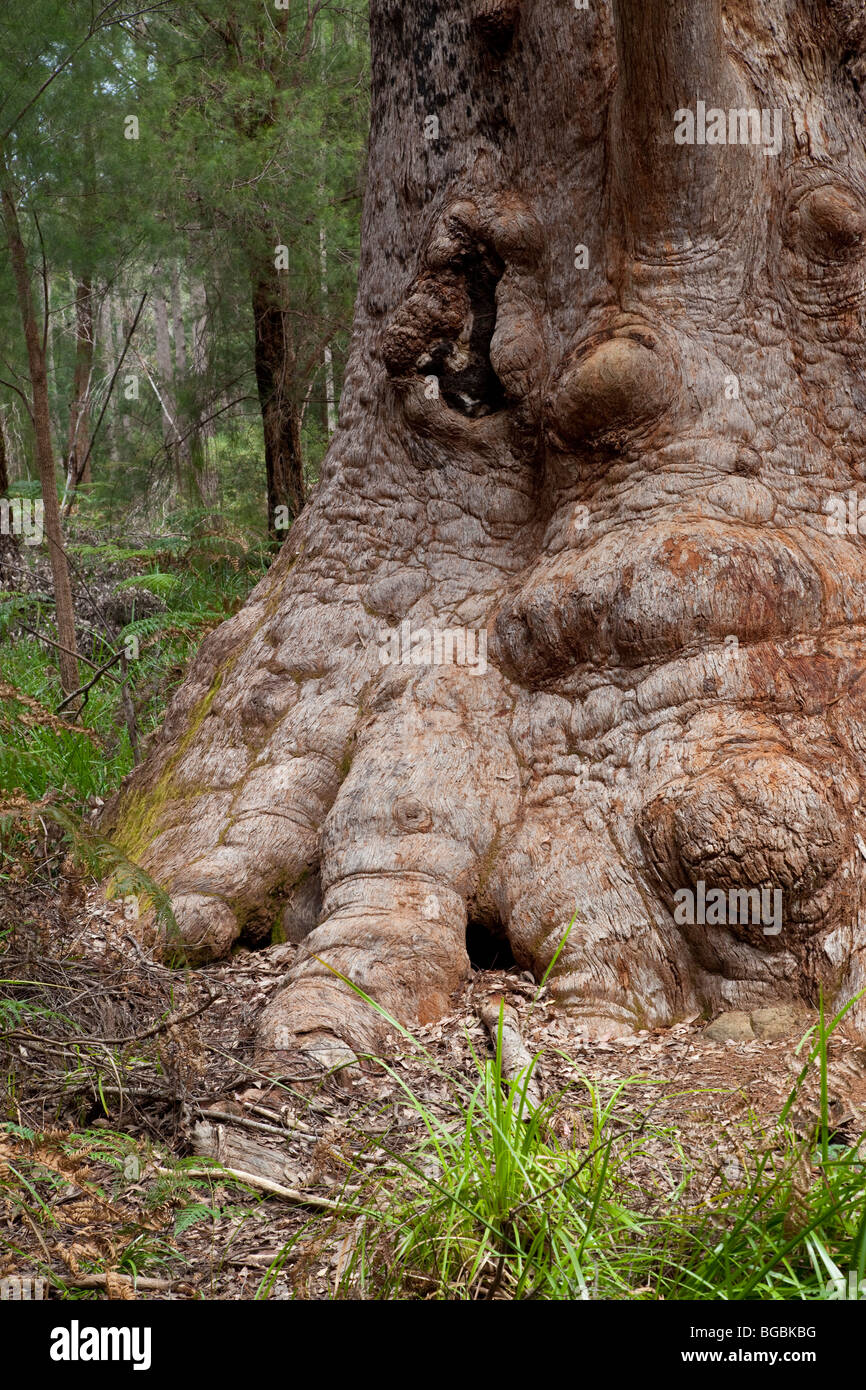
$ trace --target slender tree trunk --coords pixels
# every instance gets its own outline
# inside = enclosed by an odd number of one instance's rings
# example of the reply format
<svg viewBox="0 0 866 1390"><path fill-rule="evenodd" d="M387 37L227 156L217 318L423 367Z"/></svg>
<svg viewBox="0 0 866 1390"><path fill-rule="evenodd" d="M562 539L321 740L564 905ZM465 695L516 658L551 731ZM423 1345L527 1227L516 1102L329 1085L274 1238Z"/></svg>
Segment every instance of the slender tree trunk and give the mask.
<svg viewBox="0 0 866 1390"><path fill-rule="evenodd" d="M118 460L129 445L131 439L133 426L132 411L136 408L132 402L127 405L126 388L126 376L139 376L138 372L132 370L134 359L129 362L130 372L124 371L119 384L120 388L115 406L113 434L118 450ZM128 317L122 294L113 290L108 296L110 320L112 332L108 341L111 345L112 357L112 369L121 356L126 338L126 328Z"/></svg>
<svg viewBox="0 0 866 1390"><path fill-rule="evenodd" d="M190 464L192 457L192 444L191 423L186 406L189 371L179 269L176 264L172 267L171 284L171 299L172 331L174 344L176 420L178 435L178 451L182 468Z"/></svg>
<svg viewBox="0 0 866 1390"><path fill-rule="evenodd" d="M256 379L263 424L267 485L268 525L271 537L282 541L288 527L300 513L304 502L304 489L299 410L293 392L294 357L285 314L282 308L280 287L276 274L270 275L263 271L255 278L252 301L255 339L254 353Z"/></svg>
<svg viewBox="0 0 866 1390"><path fill-rule="evenodd" d="M213 453L214 426L212 420L201 421L201 406L208 380L208 315L205 289L201 281L193 281L190 292L191 311L193 315L191 364L195 395L196 424L191 436L191 459L201 502L204 506L215 508L219 500L219 478Z"/></svg>
<svg viewBox="0 0 866 1390"><path fill-rule="evenodd" d="M4 571L8 570L17 550L17 539L10 527L6 533L0 527L0 583L4 582ZM0 498L8 498L10 480L9 480L5 427L2 414L0 414Z"/></svg>
<svg viewBox="0 0 866 1390"><path fill-rule="evenodd" d="M112 295L106 291L100 301L98 321L97 340L100 345L100 369L106 381L110 380L117 359L114 346L114 326L112 314ZM119 450L120 426L118 422L122 408L122 390L116 390L111 410L103 425L104 443L111 463L117 463L120 457Z"/></svg>
<svg viewBox="0 0 866 1390"><path fill-rule="evenodd" d="M553 0L409 5L371 0L372 118L355 328L336 431L316 491L271 570L239 614L207 638L150 755L110 813L123 843L170 889L180 930L195 958L214 956L280 922L292 940L315 924L260 1027L260 1061L279 1070L296 1047L330 1058L384 1045L385 1029L358 989L409 1025L438 1016L468 971L467 924L507 936L515 956L583 1026L603 1035L787 999L853 1001L866 986L866 636L866 147L862 98L866 27L861 4L804 0L594 0L585 10ZM847 1020L866 1035L862 999Z"/></svg>
<svg viewBox="0 0 866 1390"><path fill-rule="evenodd" d="M46 369L49 388L50 421L53 438L62 439L61 403L62 395L59 389L55 349L55 339L53 317L50 311L51 283L52 284L50 273L46 270L43 278L40 274L40 288L47 325L45 337Z"/></svg>
<svg viewBox="0 0 866 1390"><path fill-rule="evenodd" d="M8 492L10 480L8 470L7 446L4 420L2 415L0 415L0 496L6 496Z"/></svg>
<svg viewBox="0 0 866 1390"><path fill-rule="evenodd" d="M45 348L37 323L26 250L21 232L17 210L0 151L0 176L3 180L0 190L7 244L10 255L28 358L36 455L41 484L45 534L48 545L54 592L58 641L62 649L59 653L61 682L65 693L69 694L78 688L77 650L74 607L69 571L61 528L55 464L51 433L50 412Z"/></svg>
<svg viewBox="0 0 866 1390"><path fill-rule="evenodd" d="M272 263L259 261L259 249L252 256L251 281L255 372L263 426L269 537L280 543L304 506L305 495L301 439L301 418L295 380L295 353L280 281ZM243 77L236 90L245 94L252 79L262 99L238 101L230 114L238 136L253 143L283 119L285 73L281 50L290 28L287 7L282 5L259 24L248 50L237 39L243 27L230 6L223 28L215 29L224 40L219 59L234 82L237 75ZM304 35L296 56L300 67L309 55L317 9L307 10ZM280 37L277 46L269 42L272 35Z"/></svg>
<svg viewBox="0 0 866 1390"><path fill-rule="evenodd" d="M183 494L184 488L177 416L177 407L174 389L174 373L169 325L169 308L166 298L159 289L153 294L157 373L159 383L158 394L162 417L163 435L166 454L174 469L176 489L179 497Z"/></svg>
<svg viewBox="0 0 866 1390"><path fill-rule="evenodd" d="M90 420L90 394L93 371L95 344L95 324L92 281L86 276L76 284L76 349L72 398L70 402L66 470L68 488L90 483L92 479L91 463L89 457L81 474L81 462L88 453Z"/></svg>
<svg viewBox="0 0 866 1390"><path fill-rule="evenodd" d="M336 400L334 379L333 356L330 342L326 342L323 351L324 379L324 419L328 440L335 433L337 425ZM327 249L326 228L322 225L320 229L320 273L322 316L326 324L328 319Z"/></svg>
<svg viewBox="0 0 866 1390"><path fill-rule="evenodd" d="M188 369L185 328L182 303L180 274L177 264L172 267L171 286L172 324L173 330L176 374L178 383L181 388L186 380Z"/></svg>

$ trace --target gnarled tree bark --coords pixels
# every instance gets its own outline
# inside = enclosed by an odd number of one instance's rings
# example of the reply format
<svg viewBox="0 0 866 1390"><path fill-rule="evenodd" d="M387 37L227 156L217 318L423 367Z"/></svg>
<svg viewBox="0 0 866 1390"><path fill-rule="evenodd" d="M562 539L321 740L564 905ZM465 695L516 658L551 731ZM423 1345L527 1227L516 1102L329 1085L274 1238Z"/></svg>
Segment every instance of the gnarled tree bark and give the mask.
<svg viewBox="0 0 866 1390"><path fill-rule="evenodd" d="M155 746L107 817L124 846L169 888L188 950L201 960L281 928L304 944L284 990L261 1019L261 1058L274 1068L296 1046L327 1056L379 1045L380 1021L345 982L352 981L407 1023L436 1017L467 970L467 920L508 935L516 960L541 976L557 953L550 986L564 1007L602 1034L825 991L840 1003L864 987L866 568L861 537L828 526L827 503L862 485L866 466L866 178L860 6L836 0L617 0L582 10L546 0L418 4L372 0L372 125L355 332L337 429L316 491L271 570L240 613L206 639ZM749 921L679 923L677 893L762 889L783 894L781 931ZM439 660L422 628L484 632L488 661Z"/></svg>

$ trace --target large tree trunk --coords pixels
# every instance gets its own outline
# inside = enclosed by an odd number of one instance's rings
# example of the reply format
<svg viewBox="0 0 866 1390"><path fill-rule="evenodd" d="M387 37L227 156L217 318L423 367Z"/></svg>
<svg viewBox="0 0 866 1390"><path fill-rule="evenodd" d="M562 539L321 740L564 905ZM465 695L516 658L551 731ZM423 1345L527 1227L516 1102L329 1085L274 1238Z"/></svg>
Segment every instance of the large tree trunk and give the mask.
<svg viewBox="0 0 866 1390"><path fill-rule="evenodd" d="M372 0L372 127L355 332L336 432L315 495L247 607L205 641L148 762L133 775L113 812L122 844L171 889L178 923L194 957L214 956L277 925L304 944L286 987L261 1020L261 1058L278 1067L286 1050L376 1047L382 1030L348 980L408 1023L436 1016L467 969L467 920L508 935L517 962L543 975L565 1008L602 1033L825 991L839 1004L864 986L866 563L858 531L826 514L866 473L866 163L860 6L804 0L617 0L583 10L550 0L412 6ZM752 144L718 143L720 107ZM714 889L724 896L727 920L701 908ZM489 639L486 661L469 662L476 630ZM451 635L458 657L428 640L433 628Z"/></svg>
<svg viewBox="0 0 866 1390"><path fill-rule="evenodd" d="M77 649L74 606L67 558L63 542L51 430L46 354L47 333L41 336L37 323L26 250L22 235L13 191L7 180L3 156L0 150L0 194L6 238L15 282L23 332L26 344L31 392L31 405L37 465L39 471L44 513L44 530L47 543L53 584L61 682L64 692L68 694L78 689Z"/></svg>
<svg viewBox="0 0 866 1390"><path fill-rule="evenodd" d="M282 541L289 526L300 513L304 503L304 489L299 412L293 389L294 356L277 273L261 270L254 278L253 292L254 344L255 372L263 426L267 485L268 527L271 537Z"/></svg>

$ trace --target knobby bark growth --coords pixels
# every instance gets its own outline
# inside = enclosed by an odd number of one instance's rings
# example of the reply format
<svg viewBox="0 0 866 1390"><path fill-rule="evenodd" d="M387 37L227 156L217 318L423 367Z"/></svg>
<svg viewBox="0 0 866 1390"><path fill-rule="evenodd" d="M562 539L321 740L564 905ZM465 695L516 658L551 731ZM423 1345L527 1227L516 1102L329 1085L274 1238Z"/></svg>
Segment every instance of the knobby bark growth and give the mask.
<svg viewBox="0 0 866 1390"><path fill-rule="evenodd" d="M345 982L353 982L408 1024L436 1017L467 970L466 923L508 936L516 960L540 976L556 956L550 985L565 1009L603 1033L799 996L847 1000L864 986L866 568L858 527L830 527L827 506L863 486L866 469L866 155L862 82L866 31L859 4L827 0L592 0L586 11L549 0L419 3L373 0L371 138L354 340L335 435L315 494L247 606L206 640L151 752L108 814L122 845L168 888L191 956L202 960L279 930L304 944L285 988L261 1018L260 1057L274 1068L297 1046L330 1057L380 1043L380 1021ZM713 890L782 892L781 929L754 920L682 921L678 902Z"/></svg>

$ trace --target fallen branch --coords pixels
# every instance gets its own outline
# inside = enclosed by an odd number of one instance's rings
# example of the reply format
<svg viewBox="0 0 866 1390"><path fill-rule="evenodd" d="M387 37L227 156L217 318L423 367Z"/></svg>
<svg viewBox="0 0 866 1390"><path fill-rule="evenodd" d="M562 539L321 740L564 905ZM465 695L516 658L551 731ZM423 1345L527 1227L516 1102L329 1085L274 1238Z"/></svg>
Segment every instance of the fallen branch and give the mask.
<svg viewBox="0 0 866 1390"><path fill-rule="evenodd" d="M63 709L73 700L81 694L86 698L91 688L105 673L123 657L124 653L121 651L114 654L112 658L101 667L97 669L95 674L89 682L72 692L64 698L57 707L56 714Z"/></svg>
<svg viewBox="0 0 866 1390"><path fill-rule="evenodd" d="M268 1123L217 1109L207 1109L202 1111L202 1118L206 1120L215 1119L247 1128L262 1132L275 1134L284 1137L291 1132L292 1127ZM305 1127L307 1134L311 1132Z"/></svg>
<svg viewBox="0 0 866 1390"><path fill-rule="evenodd" d="M520 1095L514 1098L517 1103L522 1095L523 1106L530 1114L538 1109L543 1098L534 1073L527 1070L533 1066L533 1058L523 1042L517 1012L498 997L486 1002L479 1010L480 1017L490 1035L494 1048L498 1045L501 1012L502 1025L501 1060L503 1078L509 1081L518 1083Z"/></svg>
<svg viewBox="0 0 866 1390"><path fill-rule="evenodd" d="M99 665L83 655L74 653L68 648L62 645L51 638L22 622L18 621L17 626L37 639L58 650L70 655L77 656L77 659L94 670L100 670ZM109 677L116 682L120 683L116 676Z"/></svg>
<svg viewBox="0 0 866 1390"><path fill-rule="evenodd" d="M287 1119L283 1116L288 1113L288 1108L284 1106L282 1112L275 1112L250 1101L244 1101L245 1106L254 1113L273 1120L279 1119L280 1124L284 1126L286 1130L296 1130L304 1134L312 1135L317 1132L310 1126L293 1115Z"/></svg>
<svg viewBox="0 0 866 1390"><path fill-rule="evenodd" d="M162 1176L169 1177L231 1179L294 1203L337 1212L345 1212L351 1209L334 1200L303 1192L284 1186L264 1177L237 1169L208 1167L177 1170L159 1167L156 1171Z"/></svg>
<svg viewBox="0 0 866 1390"><path fill-rule="evenodd" d="M215 1119L263 1132L276 1134L282 1136L287 1132L276 1125L269 1124L225 1111L212 1109L207 1109L202 1112L204 1119Z"/></svg>
<svg viewBox="0 0 866 1390"><path fill-rule="evenodd" d="M77 1277L59 1276L65 1285L76 1288L87 1289L108 1288L113 1285L120 1284L133 1291L165 1291L171 1289L176 1281L145 1276L130 1276L118 1273L97 1273Z"/></svg>

